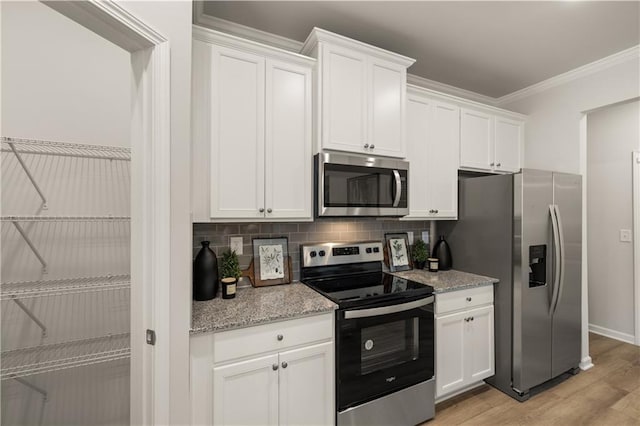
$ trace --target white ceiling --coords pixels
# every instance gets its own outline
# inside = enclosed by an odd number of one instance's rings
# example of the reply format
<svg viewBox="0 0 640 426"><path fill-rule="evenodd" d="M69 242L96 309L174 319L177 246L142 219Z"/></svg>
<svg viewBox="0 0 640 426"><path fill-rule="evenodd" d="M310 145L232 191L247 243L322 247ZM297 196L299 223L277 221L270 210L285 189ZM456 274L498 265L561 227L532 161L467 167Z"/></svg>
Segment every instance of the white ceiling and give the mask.
<svg viewBox="0 0 640 426"><path fill-rule="evenodd" d="M417 59L408 72L419 76L492 97L499 97L639 44L640 40L640 1L495 1L223 1L206 1L203 13L303 42L314 26L334 32Z"/></svg>

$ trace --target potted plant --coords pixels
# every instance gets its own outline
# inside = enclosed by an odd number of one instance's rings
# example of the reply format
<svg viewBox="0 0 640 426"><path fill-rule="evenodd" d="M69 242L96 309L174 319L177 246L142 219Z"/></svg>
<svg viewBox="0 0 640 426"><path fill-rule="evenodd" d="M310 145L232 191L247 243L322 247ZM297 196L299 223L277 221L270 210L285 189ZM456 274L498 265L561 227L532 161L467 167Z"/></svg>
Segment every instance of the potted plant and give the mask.
<svg viewBox="0 0 640 426"><path fill-rule="evenodd" d="M235 298L237 282L241 275L241 270L240 270L238 257L236 252L229 249L222 253L221 269L222 297L225 299Z"/></svg>
<svg viewBox="0 0 640 426"><path fill-rule="evenodd" d="M428 257L428 253L427 244L422 240L417 239L415 242L413 248L413 256L414 266L418 269L424 269Z"/></svg>

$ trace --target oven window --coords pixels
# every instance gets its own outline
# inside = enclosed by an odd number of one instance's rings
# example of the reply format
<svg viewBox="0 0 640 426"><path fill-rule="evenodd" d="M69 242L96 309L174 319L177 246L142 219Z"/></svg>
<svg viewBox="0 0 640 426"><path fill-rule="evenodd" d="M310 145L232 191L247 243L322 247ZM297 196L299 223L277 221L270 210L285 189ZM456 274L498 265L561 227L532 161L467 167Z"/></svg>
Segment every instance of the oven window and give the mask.
<svg viewBox="0 0 640 426"><path fill-rule="evenodd" d="M411 318L390 323L382 324L365 328L361 330L361 360L360 364L361 370L361 375L365 375L369 373L398 365L415 360L419 357L419 323L418 318Z"/></svg>

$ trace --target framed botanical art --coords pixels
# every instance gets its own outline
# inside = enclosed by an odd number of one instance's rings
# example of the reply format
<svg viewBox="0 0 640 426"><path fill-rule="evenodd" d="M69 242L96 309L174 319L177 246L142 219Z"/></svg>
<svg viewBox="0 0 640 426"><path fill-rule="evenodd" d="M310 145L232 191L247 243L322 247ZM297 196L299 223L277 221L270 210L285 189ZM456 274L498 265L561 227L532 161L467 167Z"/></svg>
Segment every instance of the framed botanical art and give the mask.
<svg viewBox="0 0 640 426"><path fill-rule="evenodd" d="M408 236L407 233L387 233L385 237L389 264L389 268L391 272L403 271L412 269L409 252Z"/></svg>
<svg viewBox="0 0 640 426"><path fill-rule="evenodd" d="M253 255L254 279L257 286L267 285L284 284L291 282L290 275L290 264L288 252L288 239L284 237L277 238L253 238Z"/></svg>

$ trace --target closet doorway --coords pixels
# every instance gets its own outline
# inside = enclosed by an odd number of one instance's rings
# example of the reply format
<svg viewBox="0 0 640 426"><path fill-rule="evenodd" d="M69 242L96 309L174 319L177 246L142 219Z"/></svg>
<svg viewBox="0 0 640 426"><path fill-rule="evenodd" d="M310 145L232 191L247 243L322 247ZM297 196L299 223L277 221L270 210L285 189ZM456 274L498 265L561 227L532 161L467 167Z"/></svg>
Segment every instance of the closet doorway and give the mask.
<svg viewBox="0 0 640 426"><path fill-rule="evenodd" d="M168 324L153 312L168 311L168 253L144 247L169 247L169 154L169 72L168 41L113 2L2 2L3 93L1 191L2 238L0 279L2 283L2 424L152 424L166 422L168 401L168 338L152 346L144 342L147 328L168 337ZM30 65L30 73L6 67ZM26 29L17 39L7 33ZM19 60L8 55L34 55ZM28 46L29 36L41 45ZM18 21L24 24L22 28L12 25Z"/></svg>

